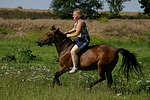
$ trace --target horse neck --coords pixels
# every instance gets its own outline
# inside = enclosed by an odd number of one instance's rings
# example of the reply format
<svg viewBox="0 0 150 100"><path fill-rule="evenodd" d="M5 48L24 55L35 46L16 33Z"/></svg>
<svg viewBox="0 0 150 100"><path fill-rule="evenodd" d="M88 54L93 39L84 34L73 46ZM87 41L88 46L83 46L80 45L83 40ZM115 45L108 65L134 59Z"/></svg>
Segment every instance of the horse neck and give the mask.
<svg viewBox="0 0 150 100"><path fill-rule="evenodd" d="M72 40L66 37L63 33L60 32L56 34L55 38L55 42L54 43L56 47L58 53L59 53L65 50L69 45L73 44Z"/></svg>

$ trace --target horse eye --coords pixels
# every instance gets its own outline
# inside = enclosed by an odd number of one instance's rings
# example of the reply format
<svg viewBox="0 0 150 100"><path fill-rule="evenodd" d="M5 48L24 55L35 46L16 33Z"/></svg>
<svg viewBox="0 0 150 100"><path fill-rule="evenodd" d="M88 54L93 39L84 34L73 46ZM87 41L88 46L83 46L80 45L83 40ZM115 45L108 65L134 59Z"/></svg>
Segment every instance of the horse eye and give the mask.
<svg viewBox="0 0 150 100"><path fill-rule="evenodd" d="M50 34L47 34L47 36L50 36Z"/></svg>

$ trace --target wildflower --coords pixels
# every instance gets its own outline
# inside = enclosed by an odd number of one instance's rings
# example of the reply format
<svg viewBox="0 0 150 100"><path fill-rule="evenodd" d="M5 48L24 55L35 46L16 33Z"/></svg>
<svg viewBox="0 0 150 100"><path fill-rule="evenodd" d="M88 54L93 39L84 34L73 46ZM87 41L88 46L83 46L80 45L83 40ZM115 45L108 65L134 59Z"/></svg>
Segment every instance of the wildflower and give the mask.
<svg viewBox="0 0 150 100"><path fill-rule="evenodd" d="M150 86L147 86L147 90L150 90Z"/></svg>
<svg viewBox="0 0 150 100"><path fill-rule="evenodd" d="M116 95L119 96L122 94L120 93L118 94Z"/></svg>
<svg viewBox="0 0 150 100"><path fill-rule="evenodd" d="M20 74L20 71L18 71L18 74Z"/></svg>
<svg viewBox="0 0 150 100"><path fill-rule="evenodd" d="M95 78L95 75L90 76L93 78Z"/></svg>
<svg viewBox="0 0 150 100"><path fill-rule="evenodd" d="M138 86L142 81L143 80L139 80L137 83Z"/></svg>
<svg viewBox="0 0 150 100"><path fill-rule="evenodd" d="M81 74L79 77L80 78L82 78Z"/></svg>
<svg viewBox="0 0 150 100"><path fill-rule="evenodd" d="M2 66L1 69L6 69L8 67L6 66Z"/></svg>
<svg viewBox="0 0 150 100"><path fill-rule="evenodd" d="M10 73L6 72L5 71L5 75L8 75Z"/></svg>
<svg viewBox="0 0 150 100"><path fill-rule="evenodd" d="M146 80L146 83L150 83L150 80Z"/></svg>
<svg viewBox="0 0 150 100"><path fill-rule="evenodd" d="M28 78L27 80L30 81L32 80Z"/></svg>
<svg viewBox="0 0 150 100"><path fill-rule="evenodd" d="M48 69L47 72L50 72L50 69Z"/></svg>

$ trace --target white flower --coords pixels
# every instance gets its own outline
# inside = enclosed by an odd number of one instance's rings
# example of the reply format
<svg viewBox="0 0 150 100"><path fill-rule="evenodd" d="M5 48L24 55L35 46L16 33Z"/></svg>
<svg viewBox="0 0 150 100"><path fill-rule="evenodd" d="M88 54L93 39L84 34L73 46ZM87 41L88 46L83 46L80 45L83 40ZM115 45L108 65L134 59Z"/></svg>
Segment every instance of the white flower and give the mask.
<svg viewBox="0 0 150 100"><path fill-rule="evenodd" d="M18 71L18 74L20 74L20 71Z"/></svg>
<svg viewBox="0 0 150 100"><path fill-rule="evenodd" d="M118 94L116 95L119 96L122 94L120 93Z"/></svg>
<svg viewBox="0 0 150 100"><path fill-rule="evenodd" d="M10 73L6 72L5 71L5 75L8 75Z"/></svg>
<svg viewBox="0 0 150 100"><path fill-rule="evenodd" d="M150 83L150 80L146 80L146 83Z"/></svg>
<svg viewBox="0 0 150 100"><path fill-rule="evenodd" d="M139 80L137 83L138 86L142 81L143 80Z"/></svg>
<svg viewBox="0 0 150 100"><path fill-rule="evenodd" d="M6 69L8 67L6 66L2 66L1 69Z"/></svg>

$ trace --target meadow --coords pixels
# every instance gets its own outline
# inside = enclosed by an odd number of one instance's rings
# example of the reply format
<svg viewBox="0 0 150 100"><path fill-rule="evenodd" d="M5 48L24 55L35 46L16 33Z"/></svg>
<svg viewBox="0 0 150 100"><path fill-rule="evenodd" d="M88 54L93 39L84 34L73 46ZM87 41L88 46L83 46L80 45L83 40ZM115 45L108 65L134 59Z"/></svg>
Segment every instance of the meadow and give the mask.
<svg viewBox="0 0 150 100"><path fill-rule="evenodd" d="M119 19L111 20L103 18L98 20L85 20L91 37L91 41L90 45L103 44L108 44L113 46L117 48L123 48L128 50L131 52L136 54L138 61L142 67L144 77L133 74L134 78L133 76L128 82L123 75L118 72L121 65L122 56L120 54L118 63L113 71L113 83L111 89L107 88L107 81L104 81L96 85L91 89L87 88L89 84L99 78L98 72L97 70L87 71L78 71L77 73L73 74L66 73L61 76L60 79L62 86L57 86L57 85L53 88L51 87L52 81L54 77L55 72L59 70L59 65L57 52L54 45L41 47L37 46L36 41L48 31L50 26L54 24L58 28L63 32L67 31L73 27L73 20L47 19L38 19L34 20L30 19L6 19L0 18L0 95L0 100L150 100L150 50L150 20L146 19L141 20L121 20Z"/></svg>
<svg viewBox="0 0 150 100"><path fill-rule="evenodd" d="M1 99L6 100L26 100L35 99L39 100L43 99L48 100L78 100L94 100L92 99L99 100L123 100L121 99L130 100L149 100L150 78L149 80L150 74L149 65L150 53L149 48L150 50L150 41L138 41L129 39L123 40L117 39L104 39L95 35L91 36L91 45L98 44L103 44L103 43L107 44L112 45L118 48L123 48L127 49L132 52L137 54L138 61L142 66L143 71L146 75L144 77L140 77L135 74L135 78L136 79L132 78L127 82L126 78L122 74L120 75L117 73L121 65L121 55L119 61L117 65L113 71L113 78L114 82L111 89L107 89L107 83L108 82L104 81L96 85L90 90L87 88L90 82L95 81L99 76L97 70L91 71L79 71L75 74L70 75L68 72L62 75L60 79L63 85L61 87L57 86L54 88L51 87L52 82L55 72L59 70L59 64L57 61L57 54L55 46L49 46L39 47L35 44L38 37L34 37L36 33L32 33L29 37L19 37L8 39L1 39L0 42L1 51L0 58L1 56L0 71L0 81L1 79L0 87ZM33 55L36 59L31 59ZM14 56L15 60L12 59Z"/></svg>

